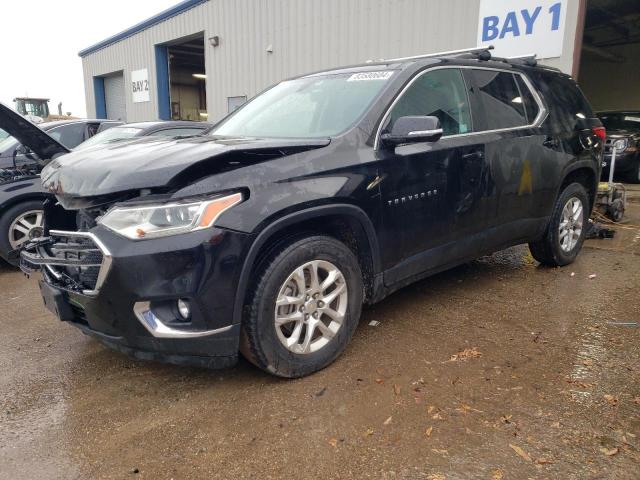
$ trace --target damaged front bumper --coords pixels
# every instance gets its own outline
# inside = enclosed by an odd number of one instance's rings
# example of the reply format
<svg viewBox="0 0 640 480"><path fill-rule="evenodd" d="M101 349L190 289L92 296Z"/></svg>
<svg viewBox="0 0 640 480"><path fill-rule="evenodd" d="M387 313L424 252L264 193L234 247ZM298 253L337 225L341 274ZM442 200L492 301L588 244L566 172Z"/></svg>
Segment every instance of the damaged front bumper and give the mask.
<svg viewBox="0 0 640 480"><path fill-rule="evenodd" d="M42 272L40 288L45 305L61 320L72 324L110 347L140 358L180 364L189 364L214 368L230 366L237 361L240 326L233 323L233 306L244 253L249 244L249 235L216 228L169 237L139 241L132 241L119 236L99 225L88 232L49 231L47 236L31 242L21 252L20 266L27 275L37 270ZM190 305L190 315L186 319L179 314L177 307L178 299Z"/></svg>

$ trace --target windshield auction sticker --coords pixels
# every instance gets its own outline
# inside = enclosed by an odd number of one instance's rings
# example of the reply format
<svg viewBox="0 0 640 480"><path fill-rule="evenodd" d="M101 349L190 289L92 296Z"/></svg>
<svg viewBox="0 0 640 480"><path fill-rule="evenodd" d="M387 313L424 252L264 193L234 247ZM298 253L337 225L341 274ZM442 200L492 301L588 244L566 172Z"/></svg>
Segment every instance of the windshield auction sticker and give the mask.
<svg viewBox="0 0 640 480"><path fill-rule="evenodd" d="M355 81L366 81L381 80L385 80L389 79L392 75L394 71L377 71L375 72L366 72L354 74L350 76L350 77L346 80L350 82Z"/></svg>

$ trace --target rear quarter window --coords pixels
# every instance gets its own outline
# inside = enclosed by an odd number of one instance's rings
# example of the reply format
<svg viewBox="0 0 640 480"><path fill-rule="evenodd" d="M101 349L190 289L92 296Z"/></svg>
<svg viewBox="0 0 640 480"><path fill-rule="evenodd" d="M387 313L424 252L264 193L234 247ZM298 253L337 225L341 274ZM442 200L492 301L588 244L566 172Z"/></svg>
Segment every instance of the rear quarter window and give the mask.
<svg viewBox="0 0 640 480"><path fill-rule="evenodd" d="M548 121L551 129L554 133L571 132L575 130L578 120L584 118L592 118L595 116L591 107L584 95L579 88L575 81L566 76L552 73L542 72L536 72L533 76L537 87L541 93L547 106L549 114Z"/></svg>

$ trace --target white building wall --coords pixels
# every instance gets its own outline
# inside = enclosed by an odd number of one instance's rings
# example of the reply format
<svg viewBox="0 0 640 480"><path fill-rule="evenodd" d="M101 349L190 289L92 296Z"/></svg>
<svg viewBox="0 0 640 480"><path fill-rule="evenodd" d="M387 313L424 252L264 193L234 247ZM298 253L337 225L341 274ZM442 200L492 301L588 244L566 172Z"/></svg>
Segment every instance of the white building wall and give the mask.
<svg viewBox="0 0 640 480"><path fill-rule="evenodd" d="M137 34L86 56L83 61L88 116L95 115L95 103L92 77L124 69L125 83L129 85L131 70L148 68L151 93L151 102L134 104L127 92L127 121L138 121L158 118L154 45L204 31L207 81L207 106L210 121L215 121L227 114L227 97L245 95L249 98L279 80L302 73L361 62L370 59L387 58L471 47L475 46L480 0L211 0ZM579 0L569 0L563 57L545 62L570 73L572 69ZM220 36L220 46L211 47L206 39L215 35ZM273 52L267 53L267 46L272 46Z"/></svg>

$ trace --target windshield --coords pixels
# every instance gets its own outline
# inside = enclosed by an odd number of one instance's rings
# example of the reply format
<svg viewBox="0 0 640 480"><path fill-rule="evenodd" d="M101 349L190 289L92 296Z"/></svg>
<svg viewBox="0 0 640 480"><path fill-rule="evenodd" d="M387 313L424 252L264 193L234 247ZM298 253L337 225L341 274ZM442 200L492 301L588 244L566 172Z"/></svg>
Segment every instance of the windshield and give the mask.
<svg viewBox="0 0 640 480"><path fill-rule="evenodd" d="M210 132L211 135L261 137L309 138L335 136L350 128L366 110L392 75L392 71L352 73L309 77L282 82L261 94L238 110Z"/></svg>
<svg viewBox="0 0 640 480"><path fill-rule="evenodd" d="M141 133L142 129L133 127L114 127L107 130L100 132L77 146L73 151L81 150L98 145L101 145L118 141L134 137Z"/></svg>
<svg viewBox="0 0 640 480"><path fill-rule="evenodd" d="M606 129L615 130L640 130L640 112L626 112L622 113L610 113L600 115L601 120Z"/></svg>

